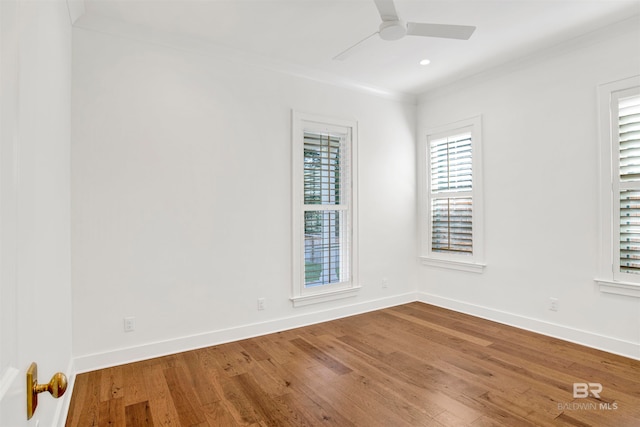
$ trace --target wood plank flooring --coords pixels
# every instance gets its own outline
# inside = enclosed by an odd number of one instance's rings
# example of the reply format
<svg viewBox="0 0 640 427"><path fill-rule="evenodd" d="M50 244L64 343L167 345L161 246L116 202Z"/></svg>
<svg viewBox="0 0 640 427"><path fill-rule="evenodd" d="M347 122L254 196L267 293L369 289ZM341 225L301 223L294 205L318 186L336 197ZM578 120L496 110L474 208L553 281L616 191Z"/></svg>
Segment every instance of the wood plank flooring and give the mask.
<svg viewBox="0 0 640 427"><path fill-rule="evenodd" d="M640 426L640 362L421 303L412 303L378 311L279 333L77 375L66 427L109 426L183 426L187 427L278 426L456 426ZM574 398L574 383L601 383L600 397Z"/></svg>

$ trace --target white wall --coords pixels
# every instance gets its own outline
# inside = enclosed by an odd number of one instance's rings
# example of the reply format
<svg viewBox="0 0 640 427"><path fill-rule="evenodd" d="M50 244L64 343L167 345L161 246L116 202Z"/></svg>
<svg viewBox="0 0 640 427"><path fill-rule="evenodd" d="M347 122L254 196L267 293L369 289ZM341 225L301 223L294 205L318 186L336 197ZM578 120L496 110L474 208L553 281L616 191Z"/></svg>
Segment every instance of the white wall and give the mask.
<svg viewBox="0 0 640 427"><path fill-rule="evenodd" d="M640 300L601 293L596 286L598 208L597 191L597 85L640 73L639 41L636 22L613 29L608 29L422 96L418 109L411 105L193 52L77 28L73 32L71 206L74 357L80 371L231 340L413 300L417 289L421 300L635 357L640 357ZM358 120L360 135L360 272L363 288L356 298L294 309L291 305L290 110ZM479 114L483 116L486 270L482 275L421 267L417 270L415 141L425 137L427 129ZM136 332L123 333L123 317L136 316ZM559 298L559 312L548 311L549 296ZM256 298L266 297L267 310L257 311ZM389 289L381 289L381 277L389 277Z"/></svg>
<svg viewBox="0 0 640 427"><path fill-rule="evenodd" d="M640 26L637 19L614 28L610 28L502 68L423 95L418 108L419 140L426 137L426 129L481 114L483 118L485 248L487 267L483 274L457 272L421 267L419 285L423 300L639 358L640 354L640 299L601 293L596 286L598 243L598 125L596 89L601 84L640 74ZM549 297L559 298L559 311L548 310Z"/></svg>
<svg viewBox="0 0 640 427"><path fill-rule="evenodd" d="M415 106L241 64L129 39L76 28L73 34L72 143L72 253L74 352L80 370L113 364L331 318L413 299L415 264ZM359 121L360 209L360 274L363 288L356 298L294 309L291 303L291 110ZM124 316L136 317L136 331L123 333ZM266 297L266 311L257 311L257 297ZM389 288L381 289L381 277L389 278Z"/></svg>

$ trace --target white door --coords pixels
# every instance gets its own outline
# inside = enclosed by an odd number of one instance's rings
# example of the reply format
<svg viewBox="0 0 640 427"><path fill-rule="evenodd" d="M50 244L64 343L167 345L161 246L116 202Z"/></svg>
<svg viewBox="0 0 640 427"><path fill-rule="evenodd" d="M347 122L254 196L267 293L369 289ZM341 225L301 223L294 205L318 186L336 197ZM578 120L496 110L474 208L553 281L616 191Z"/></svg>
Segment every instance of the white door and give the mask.
<svg viewBox="0 0 640 427"><path fill-rule="evenodd" d="M17 199L16 189L17 185L15 166L15 152L17 141L18 82L17 57L16 4L12 2L0 2L0 213L0 404L0 426L19 425L17 420L8 417L11 405L20 405L17 401L19 390L19 371L17 357L17 315L16 311L17 295L16 260L17 251L16 244L17 219L16 215Z"/></svg>
<svg viewBox="0 0 640 427"><path fill-rule="evenodd" d="M0 0L0 347L0 427L45 427L62 425L69 393L57 401L46 393L40 395L37 410L29 422L26 416L26 371L32 361L38 363L39 383L47 383L56 370L71 375L71 334L69 177L71 33L68 11L65 0L28 1Z"/></svg>

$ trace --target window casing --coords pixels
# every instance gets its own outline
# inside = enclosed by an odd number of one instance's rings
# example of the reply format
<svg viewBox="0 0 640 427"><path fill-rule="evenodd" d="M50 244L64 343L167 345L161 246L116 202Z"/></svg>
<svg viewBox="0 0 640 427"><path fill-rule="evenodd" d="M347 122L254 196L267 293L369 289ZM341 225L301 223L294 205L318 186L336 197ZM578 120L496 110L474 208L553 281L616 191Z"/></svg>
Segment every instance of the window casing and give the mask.
<svg viewBox="0 0 640 427"><path fill-rule="evenodd" d="M630 78L599 86L600 148L600 267L598 282L601 290L605 292L640 297L640 76Z"/></svg>
<svg viewBox="0 0 640 427"><path fill-rule="evenodd" d="M428 131L426 139L420 148L420 159L421 229L421 259L423 264L434 266L479 272L484 269L483 248L481 147L481 118L479 116Z"/></svg>
<svg viewBox="0 0 640 427"><path fill-rule="evenodd" d="M293 285L292 300L295 307L354 295L357 288L357 228L356 224L357 192L356 177L357 123L303 114L293 112L293 164L293 222Z"/></svg>

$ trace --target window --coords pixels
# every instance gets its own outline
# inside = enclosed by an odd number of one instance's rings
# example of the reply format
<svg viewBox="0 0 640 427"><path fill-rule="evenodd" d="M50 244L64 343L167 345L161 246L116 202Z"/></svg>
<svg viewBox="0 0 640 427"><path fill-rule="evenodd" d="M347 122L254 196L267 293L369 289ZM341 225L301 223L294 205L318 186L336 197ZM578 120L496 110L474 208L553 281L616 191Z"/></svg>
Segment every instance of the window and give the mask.
<svg viewBox="0 0 640 427"><path fill-rule="evenodd" d="M429 131L425 142L421 147L421 194L422 198L421 221L422 230L421 257L423 264L479 272L483 270L482 226L481 215L482 210L481 155L480 139L481 131L481 118L477 117Z"/></svg>
<svg viewBox="0 0 640 427"><path fill-rule="evenodd" d="M601 189L600 194L601 204L601 262L599 283L601 291L640 297L640 76L604 85L599 88L601 132L600 137Z"/></svg>
<svg viewBox="0 0 640 427"><path fill-rule="evenodd" d="M617 107L617 120L613 122L615 128L617 128L616 149L618 156L616 179L614 189L619 196L619 203L616 207L616 218L621 219L618 229L620 237L620 245L616 246L616 260L619 260L617 271L621 280L629 274L633 274L634 281L640 279L640 230L640 92L636 90L616 93L614 107Z"/></svg>
<svg viewBox="0 0 640 427"><path fill-rule="evenodd" d="M356 145L357 132L355 123L295 113L293 117L293 247L293 300L295 307L354 295L357 288L356 250L357 246L356 207Z"/></svg>

